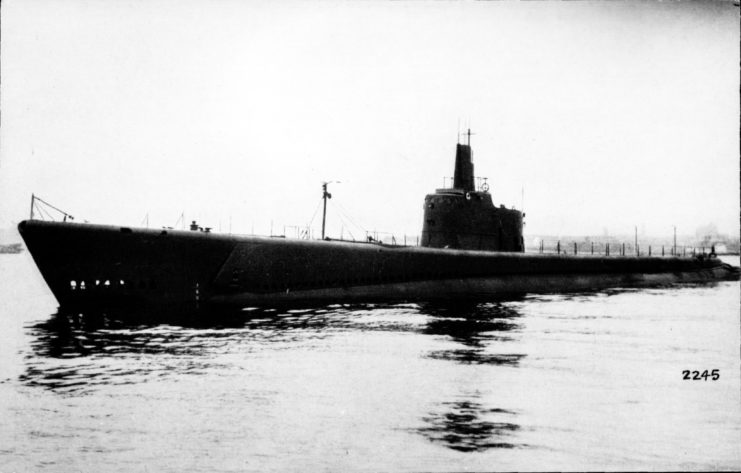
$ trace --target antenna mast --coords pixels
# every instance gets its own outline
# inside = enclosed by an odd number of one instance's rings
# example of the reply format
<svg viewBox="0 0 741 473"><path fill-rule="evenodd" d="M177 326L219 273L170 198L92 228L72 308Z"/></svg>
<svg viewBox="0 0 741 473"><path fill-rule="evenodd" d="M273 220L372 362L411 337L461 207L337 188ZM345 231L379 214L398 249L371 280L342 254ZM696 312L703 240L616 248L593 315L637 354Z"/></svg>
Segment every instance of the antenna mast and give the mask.
<svg viewBox="0 0 741 473"><path fill-rule="evenodd" d="M331 199L332 197L331 193L328 192L327 189L328 184L333 183L340 183L340 181L331 181L327 182L323 182L322 185L323 192L322 196L323 202L322 230L321 235L321 239L324 240L325 236L326 213L327 199Z"/></svg>

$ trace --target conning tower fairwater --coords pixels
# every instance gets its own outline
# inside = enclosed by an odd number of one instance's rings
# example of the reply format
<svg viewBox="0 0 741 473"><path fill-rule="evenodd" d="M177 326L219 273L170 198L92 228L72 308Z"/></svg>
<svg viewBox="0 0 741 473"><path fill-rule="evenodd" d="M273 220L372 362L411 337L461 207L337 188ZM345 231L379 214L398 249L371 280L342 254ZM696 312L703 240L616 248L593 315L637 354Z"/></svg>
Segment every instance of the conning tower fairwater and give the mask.
<svg viewBox="0 0 741 473"><path fill-rule="evenodd" d="M486 184L476 190L475 183L469 130L469 139L467 144L457 144L453 188L437 189L434 194L428 194L425 198L421 247L508 252L524 252L524 244L522 235L523 215L520 211L506 208L502 205L496 207L493 203Z"/></svg>

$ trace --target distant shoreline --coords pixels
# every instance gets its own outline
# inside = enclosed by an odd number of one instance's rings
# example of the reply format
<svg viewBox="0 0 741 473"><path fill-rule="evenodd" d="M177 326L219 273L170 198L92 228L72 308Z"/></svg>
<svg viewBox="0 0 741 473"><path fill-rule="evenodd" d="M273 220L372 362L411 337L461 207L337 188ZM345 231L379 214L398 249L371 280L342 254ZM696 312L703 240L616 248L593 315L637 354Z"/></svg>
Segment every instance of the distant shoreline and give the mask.
<svg viewBox="0 0 741 473"><path fill-rule="evenodd" d="M23 248L22 243L13 243L11 244L0 244L0 254L17 254L22 252Z"/></svg>

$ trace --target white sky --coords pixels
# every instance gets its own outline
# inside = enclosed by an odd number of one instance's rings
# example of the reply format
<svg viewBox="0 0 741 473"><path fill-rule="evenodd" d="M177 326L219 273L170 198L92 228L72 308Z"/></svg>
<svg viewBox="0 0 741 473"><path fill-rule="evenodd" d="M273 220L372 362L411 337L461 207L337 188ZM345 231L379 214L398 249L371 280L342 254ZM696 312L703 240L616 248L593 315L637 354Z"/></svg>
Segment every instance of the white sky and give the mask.
<svg viewBox="0 0 741 473"><path fill-rule="evenodd" d="M261 232L309 222L319 202L321 180L342 180L329 188L338 203L364 228L415 235L421 231L423 198L452 174L458 123L471 125L476 175L489 177L495 203L519 206L525 186L526 233L571 234L632 233L634 223L651 235L670 235L674 223L682 233L713 221L723 233L739 234L739 9L729 2L694 3L662 2L395 2L91 1L11 1L2 2L0 169L0 229L27 217L32 192L90 222L139 225L148 212L150 226L172 226L180 215L226 231L231 215L233 232ZM341 223L329 207L330 233L338 236Z"/></svg>

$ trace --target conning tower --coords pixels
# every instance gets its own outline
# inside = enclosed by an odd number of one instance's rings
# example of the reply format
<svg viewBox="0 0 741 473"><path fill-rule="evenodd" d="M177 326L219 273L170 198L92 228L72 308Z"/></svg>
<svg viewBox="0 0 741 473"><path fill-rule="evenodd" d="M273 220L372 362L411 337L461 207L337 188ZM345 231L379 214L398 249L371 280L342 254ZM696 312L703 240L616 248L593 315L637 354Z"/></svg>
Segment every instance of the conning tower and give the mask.
<svg viewBox="0 0 741 473"><path fill-rule="evenodd" d="M522 233L523 223L523 215L520 211L506 208L502 205L495 207L486 183L477 190L475 185L469 129L469 140L467 144L457 144L453 188L437 189L434 194L429 194L425 197L424 216L421 245L425 247L510 252L524 252L524 245Z"/></svg>

